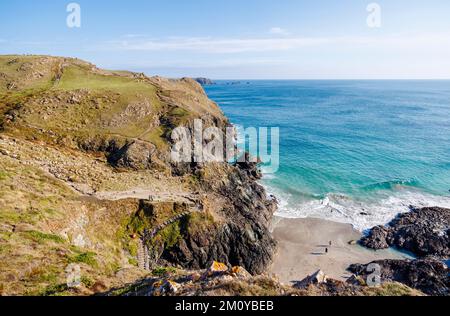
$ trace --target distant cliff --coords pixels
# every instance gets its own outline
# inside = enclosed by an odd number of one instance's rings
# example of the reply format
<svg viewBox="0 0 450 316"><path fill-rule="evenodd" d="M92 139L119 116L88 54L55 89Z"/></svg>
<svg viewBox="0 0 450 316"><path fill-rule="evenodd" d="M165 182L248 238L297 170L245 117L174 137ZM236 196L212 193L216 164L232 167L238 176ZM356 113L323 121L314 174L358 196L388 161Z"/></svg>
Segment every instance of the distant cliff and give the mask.
<svg viewBox="0 0 450 316"><path fill-rule="evenodd" d="M207 78L195 78L194 80L200 84L203 85L213 85L216 83L212 80Z"/></svg>

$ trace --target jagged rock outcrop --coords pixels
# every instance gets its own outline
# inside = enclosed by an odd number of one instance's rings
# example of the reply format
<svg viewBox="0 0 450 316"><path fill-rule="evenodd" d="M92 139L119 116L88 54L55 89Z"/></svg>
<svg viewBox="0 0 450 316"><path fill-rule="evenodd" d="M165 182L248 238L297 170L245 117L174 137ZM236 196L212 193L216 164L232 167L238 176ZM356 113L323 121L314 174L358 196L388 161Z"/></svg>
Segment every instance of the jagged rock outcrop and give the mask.
<svg viewBox="0 0 450 316"><path fill-rule="evenodd" d="M369 235L361 239L361 244L369 248L376 249L383 249L394 246L411 252L420 257L424 257L430 255L445 259L450 258L450 238L449 234L450 224L450 210L436 207L429 208L413 209L411 212L400 215L390 223L387 227L377 226L370 231Z"/></svg>
<svg viewBox="0 0 450 316"><path fill-rule="evenodd" d="M212 166L208 165L198 170L204 176L201 180L203 192L208 192L211 201L217 196L218 203L213 203L212 207L221 218L219 222L202 231L186 231L183 238L173 247L164 251L162 258L170 262L178 264L186 268L197 269L207 266L213 261L225 262L231 265L241 266L253 274L263 273L271 262L276 247L276 243L269 231L270 220L277 207L276 202L268 198L264 189L249 174L238 167L217 164L213 171L209 170Z"/></svg>
<svg viewBox="0 0 450 316"><path fill-rule="evenodd" d="M390 282L394 281L402 283L412 288L417 289L429 295L436 295L445 296L450 294L450 280L448 267L441 261L430 258L425 259L413 260L382 260L373 262L369 264L354 264L349 267L349 271L366 279L368 276L373 274L373 270L367 268L370 265L376 264L380 266L381 278L381 282Z"/></svg>
<svg viewBox="0 0 450 316"><path fill-rule="evenodd" d="M360 242L363 245L368 248L375 249L375 250L386 249L390 247L390 246L387 240L388 238L389 232L389 228L382 226L377 226L373 228L372 229L368 236L362 238Z"/></svg>

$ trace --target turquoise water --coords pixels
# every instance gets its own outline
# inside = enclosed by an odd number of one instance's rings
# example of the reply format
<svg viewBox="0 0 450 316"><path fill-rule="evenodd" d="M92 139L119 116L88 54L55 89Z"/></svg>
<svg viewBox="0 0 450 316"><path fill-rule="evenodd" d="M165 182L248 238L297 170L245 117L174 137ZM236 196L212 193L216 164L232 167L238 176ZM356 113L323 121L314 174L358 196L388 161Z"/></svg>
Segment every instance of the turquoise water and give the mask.
<svg viewBox="0 0 450 316"><path fill-rule="evenodd" d="M266 175L262 183L281 200L279 214L288 217L316 217L351 223L357 228L363 230L375 224L384 224L398 213L408 210L409 205L422 206L450 206L450 81L253 81L232 85L220 81L217 85L204 87L210 98L216 101L234 124L258 127L263 126L280 128L280 167L277 173Z"/></svg>

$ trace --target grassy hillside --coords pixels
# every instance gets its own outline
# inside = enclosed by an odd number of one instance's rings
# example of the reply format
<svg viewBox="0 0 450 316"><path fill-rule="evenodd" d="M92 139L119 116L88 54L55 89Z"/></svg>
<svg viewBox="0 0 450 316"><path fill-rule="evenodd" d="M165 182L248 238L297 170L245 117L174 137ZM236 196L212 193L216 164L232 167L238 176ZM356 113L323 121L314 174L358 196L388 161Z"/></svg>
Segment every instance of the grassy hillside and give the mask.
<svg viewBox="0 0 450 316"><path fill-rule="evenodd" d="M0 294L23 294L66 295L91 294L132 282L149 273L137 267L136 240L131 236L136 216L142 213L139 192L149 192L169 201L176 201L191 193L191 179L187 177L171 177L168 162L164 160L169 150L168 133L177 124L187 124L195 117L211 117L219 121L226 121L217 106L208 100L201 87L189 79L175 80L152 78L129 72L115 72L98 69L94 65L75 59L44 56L0 56ZM136 141L141 142L145 148L157 148L151 162L159 167L136 170L116 168L108 162L108 144L113 144L117 148ZM66 288L67 268L72 262L81 266L83 286L75 291ZM160 208L159 218L176 215L173 210L164 213L165 208ZM109 199L117 194L123 198Z"/></svg>
<svg viewBox="0 0 450 316"><path fill-rule="evenodd" d="M173 81L159 78L148 78L142 75L124 72L113 72L101 70L88 63L73 59L38 56L0 56L0 99L2 103L1 110L6 116L3 120L2 127L12 134L50 141L53 137L49 134L57 134L57 142L80 142L95 137L102 139L138 139L152 143L162 150L167 149L167 137L171 127L189 122L195 117L212 116L224 121L225 119L217 106L208 100L201 87L192 80Z"/></svg>

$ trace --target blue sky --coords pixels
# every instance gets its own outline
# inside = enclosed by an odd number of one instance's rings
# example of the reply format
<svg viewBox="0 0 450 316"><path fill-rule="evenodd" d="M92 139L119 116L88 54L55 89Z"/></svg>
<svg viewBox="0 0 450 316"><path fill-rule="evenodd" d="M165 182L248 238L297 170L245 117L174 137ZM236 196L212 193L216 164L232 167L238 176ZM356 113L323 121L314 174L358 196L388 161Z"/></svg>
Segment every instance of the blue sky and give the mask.
<svg viewBox="0 0 450 316"><path fill-rule="evenodd" d="M53 0L17 0L13 1L0 1L0 54L20 53L43 54L78 57L92 62L101 67L113 69L125 69L173 77L188 76L204 76L216 79L341 79L362 78L366 79L397 78L450 78L450 1L446 0L318 0L314 1L294 0L131 0L81 0L75 1ZM81 28L68 28L66 7L72 1L81 6ZM367 23L367 6L374 1L381 7L381 28L370 28Z"/></svg>

